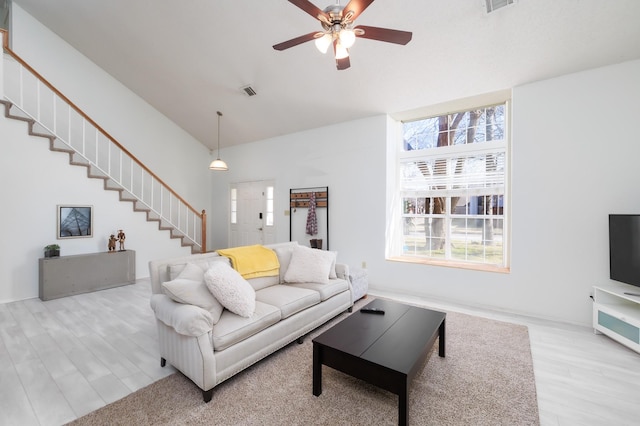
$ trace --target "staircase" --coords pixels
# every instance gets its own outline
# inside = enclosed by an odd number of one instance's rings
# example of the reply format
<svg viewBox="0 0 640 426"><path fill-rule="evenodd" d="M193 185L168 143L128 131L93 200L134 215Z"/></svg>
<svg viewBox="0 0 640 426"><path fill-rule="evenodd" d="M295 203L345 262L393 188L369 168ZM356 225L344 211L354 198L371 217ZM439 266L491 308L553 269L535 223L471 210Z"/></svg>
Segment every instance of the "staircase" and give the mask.
<svg viewBox="0 0 640 426"><path fill-rule="evenodd" d="M69 163L75 166L86 167L88 178L103 180L104 190L118 192L120 201L132 203L133 211L145 213L147 221L158 223L158 229L168 231L171 238L180 239L182 247L190 247L192 253L206 252L206 213L197 211L84 113L13 52L8 47L6 31L0 29L0 36L3 40L4 53L0 66L0 103L7 118L27 122L29 135L48 139L50 151L69 153Z"/></svg>

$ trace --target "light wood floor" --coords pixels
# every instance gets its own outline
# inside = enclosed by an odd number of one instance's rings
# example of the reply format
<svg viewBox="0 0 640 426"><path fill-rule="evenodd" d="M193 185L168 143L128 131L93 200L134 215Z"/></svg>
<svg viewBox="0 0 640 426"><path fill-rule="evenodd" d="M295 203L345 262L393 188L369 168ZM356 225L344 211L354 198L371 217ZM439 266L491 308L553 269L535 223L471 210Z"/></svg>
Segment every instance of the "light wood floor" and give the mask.
<svg viewBox="0 0 640 426"><path fill-rule="evenodd" d="M61 425L101 407L174 372L171 367L160 368L154 317L149 306L149 280L140 280L133 285L44 302L34 299L0 305L0 425ZM594 335L591 329L412 298L408 299L388 294L378 294L439 309L461 312L526 325L529 329L539 405L541 425L577 426L582 425L640 425L640 355L602 335Z"/></svg>

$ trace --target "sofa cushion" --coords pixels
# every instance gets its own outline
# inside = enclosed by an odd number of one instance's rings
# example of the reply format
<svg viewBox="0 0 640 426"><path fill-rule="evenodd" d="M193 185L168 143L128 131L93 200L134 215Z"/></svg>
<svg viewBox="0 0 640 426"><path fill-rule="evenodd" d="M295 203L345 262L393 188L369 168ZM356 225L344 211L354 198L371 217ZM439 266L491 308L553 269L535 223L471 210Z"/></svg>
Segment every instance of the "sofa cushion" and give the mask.
<svg viewBox="0 0 640 426"><path fill-rule="evenodd" d="M290 287L303 288L311 290L317 291L320 295L321 300L324 301L336 295L345 291L349 290L349 285L347 281L343 279L332 279L328 284L308 283L304 283L286 284Z"/></svg>
<svg viewBox="0 0 640 426"><path fill-rule="evenodd" d="M259 277L247 279L247 281L256 291L270 286L279 284L279 276L270 276L266 277Z"/></svg>
<svg viewBox="0 0 640 426"><path fill-rule="evenodd" d="M220 262L215 262L207 271L204 275L204 279L207 287L215 297L226 308L232 312L243 317L251 317L255 309L255 291L247 281L235 270L227 264Z"/></svg>
<svg viewBox="0 0 640 426"><path fill-rule="evenodd" d="M178 303L195 305L204 309L210 312L213 320L214 324L218 322L223 310L223 306L212 294L204 283L204 272L200 267L193 264L186 264L180 274L173 280L162 283L164 293Z"/></svg>
<svg viewBox="0 0 640 426"><path fill-rule="evenodd" d="M302 288L298 288L286 285L277 285L262 289L256 292L256 299L261 302L277 307L281 312L283 319L320 302L320 294L316 291Z"/></svg>
<svg viewBox="0 0 640 426"><path fill-rule="evenodd" d="M323 284L328 284L330 270L335 258L334 253L302 246L296 246L293 250L289 266L284 276L284 281L288 283L298 283L313 282Z"/></svg>
<svg viewBox="0 0 640 426"><path fill-rule="evenodd" d="M213 329L213 347L215 351L221 351L263 330L280 321L281 317L281 313L279 309L273 306L256 301L254 314L248 318L241 317L229 311L224 311L220 320Z"/></svg>

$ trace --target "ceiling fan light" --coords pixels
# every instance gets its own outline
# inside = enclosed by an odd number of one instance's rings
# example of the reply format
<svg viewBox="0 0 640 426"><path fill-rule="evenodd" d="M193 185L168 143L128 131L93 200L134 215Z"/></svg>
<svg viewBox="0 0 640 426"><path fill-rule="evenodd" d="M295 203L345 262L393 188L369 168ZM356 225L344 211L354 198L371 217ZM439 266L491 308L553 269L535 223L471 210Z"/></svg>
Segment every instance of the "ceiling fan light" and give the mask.
<svg viewBox="0 0 640 426"><path fill-rule="evenodd" d="M315 40L315 44L318 50L322 53L326 53L332 41L332 36L329 34L324 34L323 36L318 38Z"/></svg>
<svg viewBox="0 0 640 426"><path fill-rule="evenodd" d="M340 42L343 47L347 49L353 46L354 42L355 42L356 38L355 32L351 29L344 29L340 31L339 36Z"/></svg>
<svg viewBox="0 0 640 426"><path fill-rule="evenodd" d="M213 160L210 164L209 168L210 170L219 171L225 171L229 170L227 165L224 161L219 158L215 159L217 160Z"/></svg>
<svg viewBox="0 0 640 426"><path fill-rule="evenodd" d="M348 58L349 54L346 48L342 45L340 41L336 42L335 57L336 60L341 59Z"/></svg>

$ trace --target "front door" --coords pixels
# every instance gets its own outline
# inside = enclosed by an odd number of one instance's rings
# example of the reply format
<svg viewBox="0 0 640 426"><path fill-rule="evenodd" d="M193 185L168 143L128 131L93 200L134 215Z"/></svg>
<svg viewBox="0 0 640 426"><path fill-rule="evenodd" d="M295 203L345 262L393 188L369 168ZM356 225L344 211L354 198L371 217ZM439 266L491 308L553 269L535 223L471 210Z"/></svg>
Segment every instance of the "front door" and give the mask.
<svg viewBox="0 0 640 426"><path fill-rule="evenodd" d="M272 181L257 181L232 184L232 198L231 203L232 207L230 229L230 247L259 244L269 244L275 242L275 224L273 208L274 202L274 185Z"/></svg>

